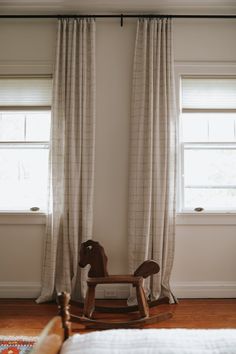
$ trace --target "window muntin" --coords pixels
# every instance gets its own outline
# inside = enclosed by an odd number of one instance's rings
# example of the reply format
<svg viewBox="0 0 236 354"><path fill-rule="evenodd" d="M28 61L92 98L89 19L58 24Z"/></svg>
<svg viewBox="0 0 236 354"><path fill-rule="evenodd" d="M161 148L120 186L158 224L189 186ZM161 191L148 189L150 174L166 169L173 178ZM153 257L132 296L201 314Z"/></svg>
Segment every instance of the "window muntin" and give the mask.
<svg viewBox="0 0 236 354"><path fill-rule="evenodd" d="M193 211L197 208L202 208L206 211L231 211L236 210L236 171L236 138L236 108L236 86L236 79L228 78L190 78L192 79L182 77L182 102L180 122L181 156L181 191L181 211ZM222 93L223 102L215 104L220 98ZM187 88L188 90L187 94L183 91ZM192 97L198 93L198 97ZM216 97L213 96L216 91Z"/></svg>
<svg viewBox="0 0 236 354"><path fill-rule="evenodd" d="M6 86L6 78L0 78L0 93L4 91L6 96L12 92L14 97L17 87L21 86L21 95L24 99L19 98L11 101L9 106L9 100L5 102L4 107L4 100L0 98L0 205L0 210L15 211L29 210L33 207L37 207L41 210L46 210L47 206L48 163L48 158L51 114L49 105L51 98L51 91L48 97L49 88L51 87L51 78L11 78L8 79L8 83ZM37 90L36 83L38 86L38 97Z"/></svg>

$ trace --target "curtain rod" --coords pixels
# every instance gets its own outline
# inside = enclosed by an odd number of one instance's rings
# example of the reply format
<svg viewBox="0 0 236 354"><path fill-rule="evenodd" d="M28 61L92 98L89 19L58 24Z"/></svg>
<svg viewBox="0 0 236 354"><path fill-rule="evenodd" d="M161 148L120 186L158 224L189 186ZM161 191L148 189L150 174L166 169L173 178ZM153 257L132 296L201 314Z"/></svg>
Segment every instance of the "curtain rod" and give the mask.
<svg viewBox="0 0 236 354"><path fill-rule="evenodd" d="M58 18L56 19L63 18L121 18L119 19L128 18L162 18L166 17L171 18L192 18L223 19L231 19L236 18L236 14L234 15L180 15L158 14L119 14L121 15L115 14L106 15L100 14L94 14L96 15L88 14L84 14L79 15L75 14L65 14L61 15L0 15L0 18L19 18L17 19L24 18L42 18L49 19Z"/></svg>

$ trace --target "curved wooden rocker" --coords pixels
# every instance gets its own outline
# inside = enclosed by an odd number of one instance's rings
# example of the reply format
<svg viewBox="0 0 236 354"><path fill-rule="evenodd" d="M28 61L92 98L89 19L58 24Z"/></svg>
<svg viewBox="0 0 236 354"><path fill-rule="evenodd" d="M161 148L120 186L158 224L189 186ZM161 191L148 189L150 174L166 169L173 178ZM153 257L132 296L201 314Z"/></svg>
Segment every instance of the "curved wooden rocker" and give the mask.
<svg viewBox="0 0 236 354"><path fill-rule="evenodd" d="M168 298L163 298L159 300L151 302L147 301L143 287L143 279L151 275L158 273L160 269L159 265L155 261L151 260L144 261L136 270L133 275L109 275L107 269L107 257L102 246L97 241L89 240L81 244L79 266L83 268L90 263L91 268L88 273L87 286L88 286L83 311L83 316L79 316L71 315L72 320L83 324L88 328L106 329L109 328L123 328L138 327L145 324L150 324L173 317L171 313L162 313L151 316L149 314L149 308L160 304L169 302ZM95 293L96 285L101 284L114 284L117 283L125 283L132 284L136 289L137 302L138 304L134 306L116 307L95 306ZM115 313L124 313L136 311L139 311L141 317L136 320L125 322L105 322L93 319L92 317L94 310Z"/></svg>

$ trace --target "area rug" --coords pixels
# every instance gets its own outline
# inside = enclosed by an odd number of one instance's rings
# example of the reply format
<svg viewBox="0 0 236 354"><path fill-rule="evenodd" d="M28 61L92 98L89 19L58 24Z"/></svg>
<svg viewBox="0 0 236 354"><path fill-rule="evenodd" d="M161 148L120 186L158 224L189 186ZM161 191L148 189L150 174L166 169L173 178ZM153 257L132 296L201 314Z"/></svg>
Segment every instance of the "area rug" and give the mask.
<svg viewBox="0 0 236 354"><path fill-rule="evenodd" d="M0 336L0 354L28 354L31 350L37 339L37 337L33 337L19 336L15 337L5 336Z"/></svg>

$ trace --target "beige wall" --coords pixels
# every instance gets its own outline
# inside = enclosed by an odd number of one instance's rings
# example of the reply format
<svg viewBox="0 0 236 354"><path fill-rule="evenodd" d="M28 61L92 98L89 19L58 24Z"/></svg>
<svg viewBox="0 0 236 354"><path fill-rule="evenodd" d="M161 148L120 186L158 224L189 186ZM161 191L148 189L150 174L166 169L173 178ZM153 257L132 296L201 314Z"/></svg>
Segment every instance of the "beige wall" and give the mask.
<svg viewBox="0 0 236 354"><path fill-rule="evenodd" d="M107 251L110 262L109 266L110 272L127 272L127 204L128 182L128 158L129 136L129 120L131 89L131 78L135 31L135 27L134 23L127 23L122 29L117 22L99 22L97 26L97 96L96 139L95 192L94 229L94 238L100 240Z"/></svg>
<svg viewBox="0 0 236 354"><path fill-rule="evenodd" d="M94 221L94 237L105 246L109 259L109 271L116 273L127 272L127 211L129 124L132 64L135 35L135 21L125 21L123 29L119 25L119 21L97 21L97 110ZM186 216L177 218L176 253L172 282L177 294L181 296L236 296L236 216L205 218L195 218ZM44 234L43 218L40 216L32 221L31 215L18 217L14 216L0 216L0 296L36 296L40 286L40 272ZM177 71L181 71L187 64L195 67L209 65L224 67L228 65L236 72L236 23L230 20L190 20L176 20L174 26L174 49ZM56 23L51 21L0 20L0 73L44 73L52 72L52 63L55 44Z"/></svg>

